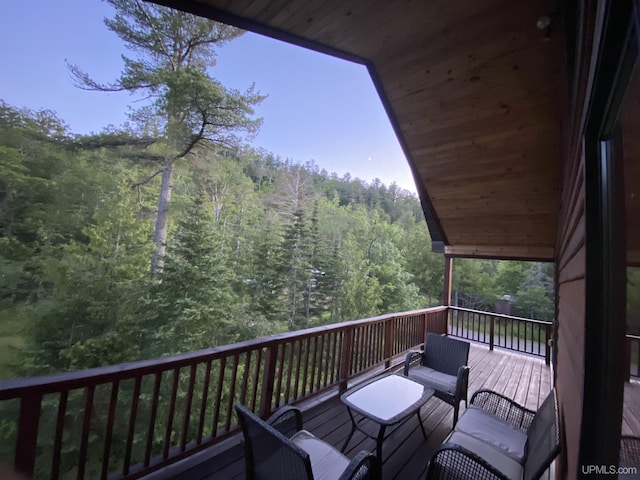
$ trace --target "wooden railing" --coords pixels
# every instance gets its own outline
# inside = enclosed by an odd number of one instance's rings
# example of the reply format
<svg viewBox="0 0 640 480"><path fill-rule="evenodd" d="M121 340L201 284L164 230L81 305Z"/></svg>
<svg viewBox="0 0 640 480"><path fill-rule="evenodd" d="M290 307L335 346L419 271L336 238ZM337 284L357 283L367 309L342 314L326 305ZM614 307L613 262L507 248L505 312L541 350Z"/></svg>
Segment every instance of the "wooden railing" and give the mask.
<svg viewBox="0 0 640 480"><path fill-rule="evenodd" d="M456 307L449 307L449 323L448 334L454 336L487 344L492 351L495 346L515 351L544 357L546 364L550 364L550 341L553 323Z"/></svg>
<svg viewBox="0 0 640 480"><path fill-rule="evenodd" d="M626 376L626 381L633 377L637 378L640 377L640 336L628 334L626 336L626 342L624 354L629 366L628 376Z"/></svg>
<svg viewBox="0 0 640 480"><path fill-rule="evenodd" d="M5 453L18 471L40 478L136 478L173 463L221 440L237 430L232 408L236 400L265 415L284 403L296 403L324 392L345 390L349 381L375 369L389 368L402 361L404 353L423 344L426 331L447 333L447 307L437 307L298 331L169 357L42 377L0 381L0 427L14 432L11 451Z"/></svg>

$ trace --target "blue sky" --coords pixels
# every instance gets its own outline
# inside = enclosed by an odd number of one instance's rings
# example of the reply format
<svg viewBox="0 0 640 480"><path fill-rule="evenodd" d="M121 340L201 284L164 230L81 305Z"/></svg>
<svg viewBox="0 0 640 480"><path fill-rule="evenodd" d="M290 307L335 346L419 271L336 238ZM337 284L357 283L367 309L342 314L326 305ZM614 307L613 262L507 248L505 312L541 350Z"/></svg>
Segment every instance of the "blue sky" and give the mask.
<svg viewBox="0 0 640 480"><path fill-rule="evenodd" d="M264 120L261 131L252 144L299 163L314 160L320 167L340 175L347 173L369 182L377 177L387 184L394 181L402 187L415 192L413 180L404 156L365 67L254 34L248 33L218 50L218 64L209 72L227 87L243 90L254 83L259 91L269 97L255 110ZM140 106L140 100L126 93L86 92L73 86L64 59L78 65L96 79L106 82L117 78L122 66L120 55L126 51L119 38L104 26L103 17L111 15L112 7L98 0L0 0L0 98L12 106L53 110L77 133L97 132L109 124L117 125L125 121L129 106Z"/></svg>

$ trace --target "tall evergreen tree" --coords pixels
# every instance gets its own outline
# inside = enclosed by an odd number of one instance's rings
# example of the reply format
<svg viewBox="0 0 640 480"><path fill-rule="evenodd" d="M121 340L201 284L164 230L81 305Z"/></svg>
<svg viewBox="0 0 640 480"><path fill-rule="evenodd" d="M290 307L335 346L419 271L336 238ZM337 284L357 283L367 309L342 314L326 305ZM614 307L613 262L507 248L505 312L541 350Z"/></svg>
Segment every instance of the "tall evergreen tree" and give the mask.
<svg viewBox="0 0 640 480"><path fill-rule="evenodd" d="M254 91L253 86L243 93L228 90L207 74L207 68L215 65L215 49L244 33L239 29L164 7L137 0L106 0L117 10L113 19L104 19L107 28L117 34L132 52L136 53L135 57L123 56L124 68L120 76L113 84L98 83L77 66L70 65L71 72L81 88L100 91L118 91L143 92L153 99L152 103L136 111L131 117L142 125L145 133L159 132L158 142L143 155L145 160L162 166L143 183L160 174L162 179L158 200L154 237L155 250L151 263L152 273L161 269L167 239L169 206L172 194L174 165L179 158L188 158L193 151L207 141L226 146L235 144L235 134L241 132L252 134L259 128L260 120L251 118L253 107L265 98Z"/></svg>
<svg viewBox="0 0 640 480"><path fill-rule="evenodd" d="M197 349L233 342L237 337L237 326L234 321L238 310L242 307L232 287L236 280L233 271L227 266L225 259L229 254L222 243L220 233L214 221L205 196L201 194L195 198L178 224L173 240L169 245L160 281L154 288L150 304L146 306L151 314L148 324L156 330L155 337L156 343L151 354L164 354Z"/></svg>

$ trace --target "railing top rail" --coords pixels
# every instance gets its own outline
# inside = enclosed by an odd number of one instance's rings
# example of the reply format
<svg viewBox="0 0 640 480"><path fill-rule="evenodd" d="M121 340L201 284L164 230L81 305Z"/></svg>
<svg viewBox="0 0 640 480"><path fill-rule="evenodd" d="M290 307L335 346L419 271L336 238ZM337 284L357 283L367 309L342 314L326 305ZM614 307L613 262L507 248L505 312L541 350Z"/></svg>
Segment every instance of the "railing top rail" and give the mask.
<svg viewBox="0 0 640 480"><path fill-rule="evenodd" d="M495 317L513 320L521 321L525 321L531 323L535 323L543 325L549 325L553 323L551 322L532 319L521 317L512 316L508 315L491 312L482 311L476 310L460 307L454 306L447 307L452 310L463 311L473 313L486 315L490 315Z"/></svg>
<svg viewBox="0 0 640 480"><path fill-rule="evenodd" d="M431 308L383 315L369 318L344 322L302 330L282 333L222 346L158 358L125 363L115 365L35 377L0 380L0 401L22 396L26 393L33 395L40 395L112 382L180 368L197 363L201 363L250 351L293 340L303 339L321 334L345 330L351 327L380 322L395 318L445 311L448 307L441 306Z"/></svg>

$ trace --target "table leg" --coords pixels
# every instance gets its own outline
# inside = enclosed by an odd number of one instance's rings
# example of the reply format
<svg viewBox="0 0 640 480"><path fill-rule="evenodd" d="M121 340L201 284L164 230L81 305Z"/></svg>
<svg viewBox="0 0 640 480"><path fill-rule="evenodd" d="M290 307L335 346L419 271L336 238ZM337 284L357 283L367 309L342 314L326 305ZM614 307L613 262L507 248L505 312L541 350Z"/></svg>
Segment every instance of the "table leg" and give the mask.
<svg viewBox="0 0 640 480"><path fill-rule="evenodd" d="M427 438L422 421L420 415L420 410L419 408L417 412L416 412L418 419L419 424L423 434L423 436L425 439L426 440Z"/></svg>
<svg viewBox="0 0 640 480"><path fill-rule="evenodd" d="M380 428L377 439L376 452L379 463L381 469L382 463L382 443L384 439L384 435L386 427L385 425L381 425Z"/></svg>
<svg viewBox="0 0 640 480"><path fill-rule="evenodd" d="M351 430L344 443L341 449L341 452L344 452L347 446L355 431L356 427L356 423L350 408L347 407L348 412L351 419L351 423L352 425Z"/></svg>

